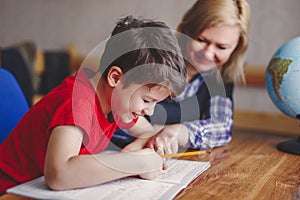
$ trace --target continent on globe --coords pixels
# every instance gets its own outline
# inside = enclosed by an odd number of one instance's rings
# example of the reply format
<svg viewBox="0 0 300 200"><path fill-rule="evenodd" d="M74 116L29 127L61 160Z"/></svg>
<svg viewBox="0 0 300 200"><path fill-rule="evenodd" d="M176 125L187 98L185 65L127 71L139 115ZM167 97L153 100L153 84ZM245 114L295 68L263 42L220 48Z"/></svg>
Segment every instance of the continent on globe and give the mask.
<svg viewBox="0 0 300 200"><path fill-rule="evenodd" d="M280 89L282 81L284 76L287 72L292 61L292 59L284 59L279 57L276 57L272 58L269 64L268 71L272 78L272 81L273 87L277 97L278 97L281 102L284 102L284 100L281 94L280 93Z"/></svg>

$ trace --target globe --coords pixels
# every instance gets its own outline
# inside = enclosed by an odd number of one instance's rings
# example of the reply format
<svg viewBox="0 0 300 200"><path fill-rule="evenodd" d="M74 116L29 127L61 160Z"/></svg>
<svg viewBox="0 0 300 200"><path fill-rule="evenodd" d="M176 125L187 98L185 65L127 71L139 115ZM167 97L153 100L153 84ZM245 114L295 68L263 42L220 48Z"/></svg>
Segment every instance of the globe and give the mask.
<svg viewBox="0 0 300 200"><path fill-rule="evenodd" d="M270 98L277 108L285 114L290 117L300 120L300 37L297 37L290 40L281 46L275 53L272 57L267 67L266 72L266 87ZM280 150L290 153L300 155L300 136L297 141L290 141L282 143L277 146Z"/></svg>

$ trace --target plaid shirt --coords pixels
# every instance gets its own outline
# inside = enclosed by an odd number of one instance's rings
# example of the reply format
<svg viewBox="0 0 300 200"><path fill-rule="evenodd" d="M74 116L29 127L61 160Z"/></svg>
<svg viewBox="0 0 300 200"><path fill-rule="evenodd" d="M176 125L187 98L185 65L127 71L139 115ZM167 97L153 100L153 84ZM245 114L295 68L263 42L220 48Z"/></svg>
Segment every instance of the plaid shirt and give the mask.
<svg viewBox="0 0 300 200"><path fill-rule="evenodd" d="M210 114L210 118L202 120L187 121L182 123L189 129L189 144L186 146L191 148L204 149L210 148L227 145L231 140L231 132L233 125L233 110L232 103L231 99L223 96L213 96L210 100L210 106L209 110ZM175 101L179 102L194 95L199 89L202 84L204 84L204 79L200 76L191 82L190 82L180 96L175 99Z"/></svg>

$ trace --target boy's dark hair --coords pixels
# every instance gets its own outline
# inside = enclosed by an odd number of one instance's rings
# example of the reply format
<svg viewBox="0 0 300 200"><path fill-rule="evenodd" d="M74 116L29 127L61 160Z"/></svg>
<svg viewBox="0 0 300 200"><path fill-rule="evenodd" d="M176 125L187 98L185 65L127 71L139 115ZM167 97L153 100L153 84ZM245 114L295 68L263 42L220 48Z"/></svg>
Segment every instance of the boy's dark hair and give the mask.
<svg viewBox="0 0 300 200"><path fill-rule="evenodd" d="M122 19L118 22L106 44L105 49L100 62L99 70L103 77L106 77L111 66L117 66L122 69L124 76L123 80L125 88L128 84L132 83L150 85L148 86L162 84L168 87L175 96L181 93L185 86L185 68L184 63L177 39L172 31L165 23L154 21L147 19L139 19L129 16Z"/></svg>

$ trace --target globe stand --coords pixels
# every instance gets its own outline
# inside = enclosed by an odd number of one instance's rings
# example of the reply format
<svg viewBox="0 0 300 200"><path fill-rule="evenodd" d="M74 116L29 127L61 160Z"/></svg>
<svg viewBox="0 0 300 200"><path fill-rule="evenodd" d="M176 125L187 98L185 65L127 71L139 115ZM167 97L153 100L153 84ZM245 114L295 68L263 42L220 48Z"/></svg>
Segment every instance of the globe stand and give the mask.
<svg viewBox="0 0 300 200"><path fill-rule="evenodd" d="M300 135L297 140L293 140L287 141L280 143L277 145L277 149L284 152L297 155L300 155ZM300 120L300 114L299 114L295 116L297 117L296 118Z"/></svg>

